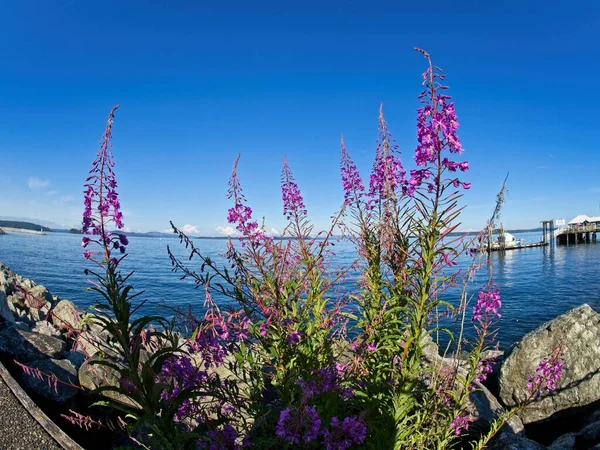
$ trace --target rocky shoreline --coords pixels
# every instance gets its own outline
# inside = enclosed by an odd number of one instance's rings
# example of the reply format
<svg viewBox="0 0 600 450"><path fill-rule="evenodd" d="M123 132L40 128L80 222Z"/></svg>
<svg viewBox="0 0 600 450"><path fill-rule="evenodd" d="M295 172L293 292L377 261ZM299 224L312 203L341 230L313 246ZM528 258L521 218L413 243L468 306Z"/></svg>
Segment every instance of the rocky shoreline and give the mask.
<svg viewBox="0 0 600 450"><path fill-rule="evenodd" d="M600 450L600 321L600 316L586 303L531 331L506 352L491 352L486 356L496 362L494 371L479 389L470 394L472 420L469 431L474 435L487 432L492 421L507 409L515 406L526 398L528 377L534 375L539 363L560 345L564 350L564 371L553 394L541 397L519 411L494 438L488 448L495 449L550 450ZM86 392L101 384L119 382L108 374L98 372L100 366L89 363L109 347L108 337L85 312L68 300L52 295L45 287L11 272L9 268L0 263L0 358L12 361L23 370L18 379L24 388L38 397L66 408L77 403ZM461 361L445 359L440 356L436 344L427 346L425 357L431 365L461 365ZM52 374L59 382L49 382L48 378L40 374Z"/></svg>

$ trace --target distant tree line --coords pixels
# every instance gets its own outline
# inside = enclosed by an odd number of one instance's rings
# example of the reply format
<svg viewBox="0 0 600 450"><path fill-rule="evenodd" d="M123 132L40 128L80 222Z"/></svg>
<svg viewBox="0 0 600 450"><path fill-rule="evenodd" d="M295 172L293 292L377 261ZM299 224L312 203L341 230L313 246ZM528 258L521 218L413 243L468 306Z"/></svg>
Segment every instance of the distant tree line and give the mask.
<svg viewBox="0 0 600 450"><path fill-rule="evenodd" d="M18 221L0 220L0 227L13 228L25 229L29 230L50 232L52 231L50 228L39 225L33 223Z"/></svg>

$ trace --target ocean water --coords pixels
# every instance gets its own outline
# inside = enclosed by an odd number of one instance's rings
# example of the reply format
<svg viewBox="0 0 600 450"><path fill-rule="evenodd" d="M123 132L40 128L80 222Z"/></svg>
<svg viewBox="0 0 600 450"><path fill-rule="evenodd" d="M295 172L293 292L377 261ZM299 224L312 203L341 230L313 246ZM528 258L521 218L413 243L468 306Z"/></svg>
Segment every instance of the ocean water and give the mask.
<svg viewBox="0 0 600 450"><path fill-rule="evenodd" d="M600 244L522 249L492 254L494 281L500 290L503 303L498 336L501 348L505 348L539 325L583 303L589 303L595 310L600 310ZM94 265L82 258L81 235L62 233L39 235L12 233L0 237L0 261L6 264L15 272L47 287L51 293L70 300L84 308L98 301L97 294L85 289L89 285L89 277L84 274L84 268L93 269ZM186 261L186 251L177 239L131 237L127 257L122 266L123 271L135 270L131 280L136 289L145 291L139 299L147 299L143 312L169 314L164 305L187 308L190 304L195 312L201 313L205 293L188 280L181 281L179 273L173 273L167 253L167 245ZM202 252L218 261L226 246L226 240L196 239L195 244ZM353 261L356 254L350 245L344 243L336 245L335 264L347 265ZM487 280L487 271L481 270L471 285L470 292L475 293ZM528 243L538 242L541 235L537 233L514 233ZM344 281L341 292L353 289L355 280L349 278ZM470 265L470 257L460 258L458 267L464 270ZM457 300L457 292L449 291L445 298L453 303ZM213 296L218 303L227 304L230 300ZM199 264L192 261L190 267L199 269ZM469 322L466 335L473 335Z"/></svg>

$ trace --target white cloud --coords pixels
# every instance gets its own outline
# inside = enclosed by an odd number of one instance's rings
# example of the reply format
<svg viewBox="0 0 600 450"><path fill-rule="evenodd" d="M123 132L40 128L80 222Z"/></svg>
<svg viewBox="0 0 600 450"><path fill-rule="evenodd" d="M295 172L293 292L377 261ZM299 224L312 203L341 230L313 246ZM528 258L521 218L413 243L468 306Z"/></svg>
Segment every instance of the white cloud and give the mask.
<svg viewBox="0 0 600 450"><path fill-rule="evenodd" d="M186 234L196 234L196 235L200 233L200 231L198 227L194 225L189 224L185 224L180 230L184 232Z"/></svg>
<svg viewBox="0 0 600 450"><path fill-rule="evenodd" d="M61 196L56 202L60 204L63 204L71 202L75 200L75 199L73 196L69 195L64 195L66 196Z"/></svg>
<svg viewBox="0 0 600 450"><path fill-rule="evenodd" d="M54 196L58 194L59 192L55 190L50 190L43 193L44 196Z"/></svg>
<svg viewBox="0 0 600 450"><path fill-rule="evenodd" d="M229 236L236 234L236 230L233 227L229 226L217 226L215 230L218 233L222 235Z"/></svg>
<svg viewBox="0 0 600 450"><path fill-rule="evenodd" d="M30 189L41 189L46 187L50 184L50 180L44 180L39 178L33 177L29 177L28 180L28 185Z"/></svg>

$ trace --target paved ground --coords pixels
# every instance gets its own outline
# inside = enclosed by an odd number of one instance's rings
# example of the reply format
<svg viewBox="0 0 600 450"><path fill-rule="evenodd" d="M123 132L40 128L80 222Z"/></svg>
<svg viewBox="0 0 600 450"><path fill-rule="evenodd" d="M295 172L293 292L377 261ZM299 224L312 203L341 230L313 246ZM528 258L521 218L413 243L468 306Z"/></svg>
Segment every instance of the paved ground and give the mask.
<svg viewBox="0 0 600 450"><path fill-rule="evenodd" d="M0 450L62 450L52 438L32 417L12 393L0 376Z"/></svg>

